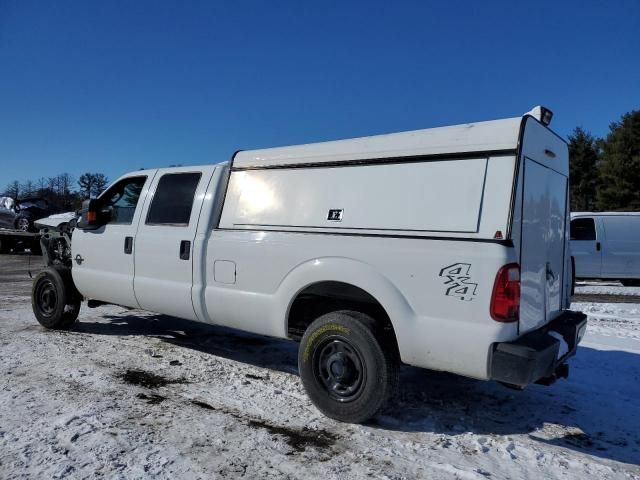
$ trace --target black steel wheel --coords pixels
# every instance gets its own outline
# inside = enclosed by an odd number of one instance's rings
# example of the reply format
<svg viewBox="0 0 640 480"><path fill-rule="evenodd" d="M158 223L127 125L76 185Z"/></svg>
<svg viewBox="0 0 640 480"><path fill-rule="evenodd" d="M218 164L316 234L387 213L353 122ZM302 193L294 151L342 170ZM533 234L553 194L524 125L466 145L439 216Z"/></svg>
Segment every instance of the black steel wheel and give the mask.
<svg viewBox="0 0 640 480"><path fill-rule="evenodd" d="M47 328L56 329L68 329L76 321L80 308L81 299L72 282L70 272L67 268L49 267L38 274L34 280L32 288L32 305L33 311L39 323Z"/></svg>
<svg viewBox="0 0 640 480"><path fill-rule="evenodd" d="M356 399L361 392L366 379L366 366L363 362L362 357L357 348L349 342L348 338L338 335L333 335L326 338L321 345L314 349L312 364L315 377L322 384L333 399L339 402L348 402Z"/></svg>
<svg viewBox="0 0 640 480"><path fill-rule="evenodd" d="M45 277L35 284L34 299L34 303L40 315L48 318L54 316L59 300L57 290L52 280L49 277Z"/></svg>
<svg viewBox="0 0 640 480"><path fill-rule="evenodd" d="M359 312L343 310L329 313L317 318L305 331L299 349L298 362L301 379L309 397L317 408L327 416L337 420L352 423L361 423L371 418L381 411L393 397L397 388L399 364L395 339L378 338L374 332L375 321L369 316Z"/></svg>

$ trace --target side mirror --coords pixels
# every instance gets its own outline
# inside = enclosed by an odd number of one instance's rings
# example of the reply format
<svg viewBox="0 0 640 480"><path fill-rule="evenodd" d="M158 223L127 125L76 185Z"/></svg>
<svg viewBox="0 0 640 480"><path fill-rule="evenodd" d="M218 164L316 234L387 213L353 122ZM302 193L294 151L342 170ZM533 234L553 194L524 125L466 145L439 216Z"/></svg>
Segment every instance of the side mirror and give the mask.
<svg viewBox="0 0 640 480"><path fill-rule="evenodd" d="M100 205L97 199L90 199L83 202L80 212L81 217L77 223L76 228L83 230L95 230L108 223L111 218L111 210L103 210Z"/></svg>

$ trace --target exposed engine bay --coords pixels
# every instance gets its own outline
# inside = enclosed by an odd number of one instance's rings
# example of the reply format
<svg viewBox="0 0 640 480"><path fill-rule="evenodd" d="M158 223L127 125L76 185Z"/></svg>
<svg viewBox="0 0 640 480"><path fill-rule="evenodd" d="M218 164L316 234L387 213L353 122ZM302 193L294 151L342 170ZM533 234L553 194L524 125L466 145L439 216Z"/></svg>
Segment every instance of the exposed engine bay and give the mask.
<svg viewBox="0 0 640 480"><path fill-rule="evenodd" d="M68 213L58 214L38 220L35 225L40 228L40 244L44 261L47 266L56 265L62 265L71 268L72 264L71 253L71 236L78 219L78 214L71 212Z"/></svg>

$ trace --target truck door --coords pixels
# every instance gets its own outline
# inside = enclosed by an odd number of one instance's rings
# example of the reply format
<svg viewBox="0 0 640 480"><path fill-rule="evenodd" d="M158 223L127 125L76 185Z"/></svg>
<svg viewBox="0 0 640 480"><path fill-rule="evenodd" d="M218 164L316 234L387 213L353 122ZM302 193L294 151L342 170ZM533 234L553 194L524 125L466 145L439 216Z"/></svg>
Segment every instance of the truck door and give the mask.
<svg viewBox="0 0 640 480"><path fill-rule="evenodd" d="M141 308L188 319L197 319L191 297L191 292L193 281L193 246L199 217L206 190L215 167L182 168L165 171L159 170L149 191L150 200L145 207L140 223L136 240L135 271L134 288L136 297Z"/></svg>
<svg viewBox="0 0 640 480"><path fill-rule="evenodd" d="M560 312L562 303L561 299L564 274L564 260L566 240L566 219L567 177L548 167L526 156L523 163L524 187L522 219L521 264L521 291L520 332L522 333L540 326L557 316Z"/></svg>
<svg viewBox="0 0 640 480"><path fill-rule="evenodd" d="M137 227L143 205L140 199L145 197L145 193L156 170L129 175L119 180L99 197L100 208L112 211L109 223L95 230L85 230L75 229L72 236L72 255L73 263L72 274L74 282L79 290L85 297L125 306L138 307L133 288L134 264L134 247Z"/></svg>
<svg viewBox="0 0 640 480"><path fill-rule="evenodd" d="M570 235L571 254L575 257L576 277L581 278L599 278L602 273L602 237L597 232L595 219L590 217L582 217L571 220Z"/></svg>

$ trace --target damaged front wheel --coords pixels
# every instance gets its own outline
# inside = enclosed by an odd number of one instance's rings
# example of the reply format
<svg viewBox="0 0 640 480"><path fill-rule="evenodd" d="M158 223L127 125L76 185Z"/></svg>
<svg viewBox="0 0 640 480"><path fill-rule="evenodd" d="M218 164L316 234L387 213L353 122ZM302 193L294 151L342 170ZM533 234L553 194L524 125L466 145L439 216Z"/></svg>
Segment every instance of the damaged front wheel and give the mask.
<svg viewBox="0 0 640 480"><path fill-rule="evenodd" d="M48 329L67 329L71 327L78 317L81 302L81 298L73 283L69 269L62 267L49 267L38 274L34 280L32 290L32 305L34 313L39 323Z"/></svg>

